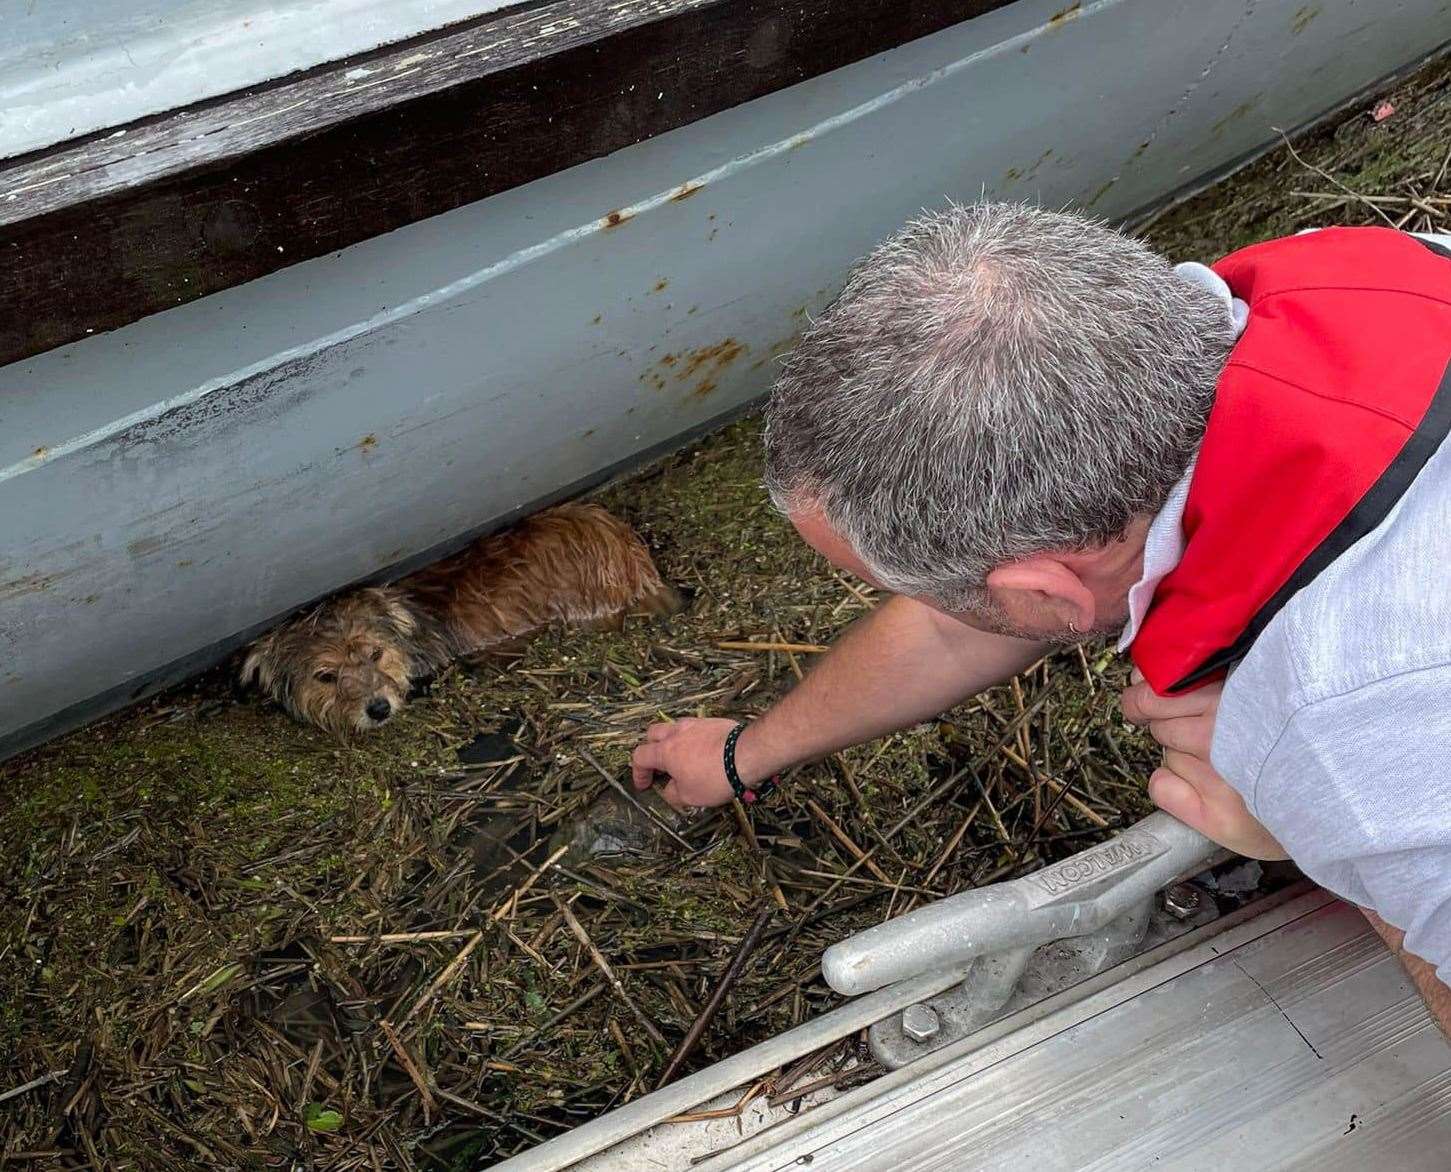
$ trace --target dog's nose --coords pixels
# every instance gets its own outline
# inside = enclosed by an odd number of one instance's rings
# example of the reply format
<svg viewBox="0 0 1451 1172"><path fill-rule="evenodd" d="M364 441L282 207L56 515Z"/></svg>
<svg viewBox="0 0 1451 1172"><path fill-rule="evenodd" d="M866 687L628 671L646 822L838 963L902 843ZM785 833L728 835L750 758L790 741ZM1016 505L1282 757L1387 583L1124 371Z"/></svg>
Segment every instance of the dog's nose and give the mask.
<svg viewBox="0 0 1451 1172"><path fill-rule="evenodd" d="M368 703L365 710L368 717L376 722L382 722L390 716L392 710L392 706L389 700L383 697L376 697Z"/></svg>

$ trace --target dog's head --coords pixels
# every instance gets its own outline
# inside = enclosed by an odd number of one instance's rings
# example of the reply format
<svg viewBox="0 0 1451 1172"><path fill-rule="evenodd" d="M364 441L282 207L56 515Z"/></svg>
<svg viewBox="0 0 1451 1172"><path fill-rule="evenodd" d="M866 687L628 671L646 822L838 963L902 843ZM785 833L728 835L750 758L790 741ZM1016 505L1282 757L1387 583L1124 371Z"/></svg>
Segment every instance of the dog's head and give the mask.
<svg viewBox="0 0 1451 1172"><path fill-rule="evenodd" d="M324 603L276 628L250 647L240 672L243 684L254 683L296 717L342 738L377 729L405 704L413 668L412 642L417 623L399 591L386 587L359 590Z"/></svg>

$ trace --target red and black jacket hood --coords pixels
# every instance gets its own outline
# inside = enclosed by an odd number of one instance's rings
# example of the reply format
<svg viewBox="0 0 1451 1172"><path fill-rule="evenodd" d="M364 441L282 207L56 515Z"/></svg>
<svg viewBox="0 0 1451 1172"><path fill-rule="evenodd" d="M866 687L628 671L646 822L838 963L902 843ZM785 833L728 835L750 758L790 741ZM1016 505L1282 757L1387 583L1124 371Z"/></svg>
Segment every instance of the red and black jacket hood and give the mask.
<svg viewBox="0 0 1451 1172"><path fill-rule="evenodd" d="M1132 658L1156 693L1183 692L1215 680L1240 659L1284 604L1352 545L1380 525L1451 429L1451 252L1390 229L1344 227L1270 241L1232 253L1212 267L1249 307L1249 320L1221 375L1184 511L1185 552L1178 566L1162 580L1132 646Z"/></svg>

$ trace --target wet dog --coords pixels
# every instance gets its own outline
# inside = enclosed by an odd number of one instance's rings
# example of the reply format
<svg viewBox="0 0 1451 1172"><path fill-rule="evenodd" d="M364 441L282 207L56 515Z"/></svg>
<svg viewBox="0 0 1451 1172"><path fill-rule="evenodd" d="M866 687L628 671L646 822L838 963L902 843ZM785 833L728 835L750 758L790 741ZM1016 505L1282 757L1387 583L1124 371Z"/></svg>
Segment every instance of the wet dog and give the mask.
<svg viewBox="0 0 1451 1172"><path fill-rule="evenodd" d="M330 599L279 626L249 647L240 673L243 683L254 683L297 718L343 738L379 728L404 706L413 682L430 676L459 656L500 648L557 623L617 627L628 613L670 614L681 608L680 594L662 580L644 543L630 527L597 505L570 504L543 511L510 530L481 539L457 555L388 586L361 589Z"/></svg>

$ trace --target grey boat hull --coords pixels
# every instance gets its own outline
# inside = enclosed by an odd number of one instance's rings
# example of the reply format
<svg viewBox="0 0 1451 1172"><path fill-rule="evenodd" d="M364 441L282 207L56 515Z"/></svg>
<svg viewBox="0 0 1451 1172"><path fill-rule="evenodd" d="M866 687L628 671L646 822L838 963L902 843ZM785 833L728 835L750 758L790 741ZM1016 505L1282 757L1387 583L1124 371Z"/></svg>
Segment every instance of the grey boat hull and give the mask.
<svg viewBox="0 0 1451 1172"><path fill-rule="evenodd" d="M1125 217L1229 166L1451 41L1451 6L1426 0L1299 5L1288 0L1098 0L1078 5L1021 0L949 29L495 196L0 369L0 753L3 757L209 665L294 608L354 581L400 572L522 513L670 448L758 399L810 316L829 302L851 262L921 207L986 195L1082 205L1107 217Z"/></svg>

